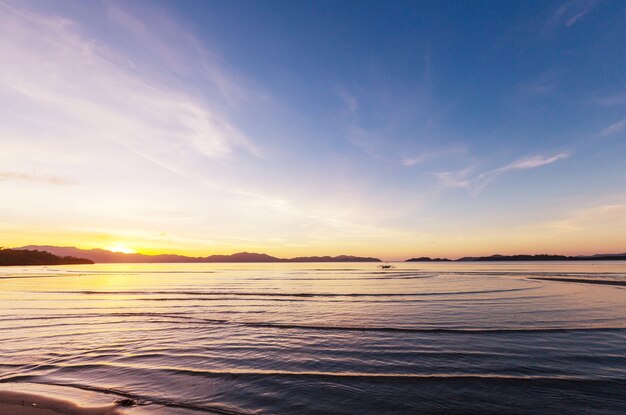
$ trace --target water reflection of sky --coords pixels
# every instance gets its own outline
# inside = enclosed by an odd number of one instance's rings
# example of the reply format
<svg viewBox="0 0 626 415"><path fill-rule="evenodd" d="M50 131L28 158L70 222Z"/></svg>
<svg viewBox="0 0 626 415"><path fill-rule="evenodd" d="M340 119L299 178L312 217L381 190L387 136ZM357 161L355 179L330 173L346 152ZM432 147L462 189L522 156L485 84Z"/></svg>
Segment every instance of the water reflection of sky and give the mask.
<svg viewBox="0 0 626 415"><path fill-rule="evenodd" d="M569 387L558 382L610 382L602 392L615 389L615 382L626 377L626 369L619 357L626 346L626 292L623 287L530 279L570 276L578 278L623 280L625 263L423 264L401 264L385 272L371 264L137 264L51 267L19 267L2 269L0 283L0 379L109 388L155 398L155 394L201 406L212 402L236 410L293 413L299 406L290 400L295 392L303 395L303 403L314 412L346 413L360 407L367 414L375 403L400 393L403 399L398 411L426 411L425 402L439 402L439 394L456 395L449 388L462 378L467 380L459 386L471 394L480 394L487 383L506 381L498 387L516 396L542 378L553 395L562 396ZM303 392L310 389L331 394L339 402L333 410L318 392ZM594 393L578 391L588 404L597 404ZM482 397L490 404L498 406L498 395ZM418 391L407 387L428 380L429 384ZM457 403L452 398L441 406L452 410ZM377 408L384 411L396 408L388 402ZM607 406L619 408L620 403L609 400Z"/></svg>

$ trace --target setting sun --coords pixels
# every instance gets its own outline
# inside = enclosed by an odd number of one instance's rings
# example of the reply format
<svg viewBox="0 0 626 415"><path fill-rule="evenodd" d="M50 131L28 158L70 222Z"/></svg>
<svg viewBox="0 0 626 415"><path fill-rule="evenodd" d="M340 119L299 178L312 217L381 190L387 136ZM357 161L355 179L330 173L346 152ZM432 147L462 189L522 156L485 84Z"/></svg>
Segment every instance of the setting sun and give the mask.
<svg viewBox="0 0 626 415"><path fill-rule="evenodd" d="M105 249L113 252L117 252L121 253L128 254L136 253L136 250L130 248L123 244L114 244L103 248Z"/></svg>

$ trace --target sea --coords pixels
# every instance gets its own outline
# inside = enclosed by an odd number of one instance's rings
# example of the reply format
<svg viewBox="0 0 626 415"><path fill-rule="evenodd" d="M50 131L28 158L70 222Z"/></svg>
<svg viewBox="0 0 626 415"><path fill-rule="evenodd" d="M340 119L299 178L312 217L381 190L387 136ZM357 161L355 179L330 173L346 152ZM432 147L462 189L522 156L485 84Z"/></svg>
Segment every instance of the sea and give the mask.
<svg viewBox="0 0 626 415"><path fill-rule="evenodd" d="M626 261L601 261L551 262L396 263L393 269L381 269L374 263L131 264L0 267L0 387L74 391L115 399L133 399L128 414L507 414L626 414Z"/></svg>

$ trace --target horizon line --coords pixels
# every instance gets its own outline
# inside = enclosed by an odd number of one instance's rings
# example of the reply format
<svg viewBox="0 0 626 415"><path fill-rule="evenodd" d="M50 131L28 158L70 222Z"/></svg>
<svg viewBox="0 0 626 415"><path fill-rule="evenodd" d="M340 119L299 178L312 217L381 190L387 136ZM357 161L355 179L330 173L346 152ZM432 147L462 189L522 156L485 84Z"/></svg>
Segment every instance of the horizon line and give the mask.
<svg viewBox="0 0 626 415"><path fill-rule="evenodd" d="M454 257L437 255L420 254L411 256L405 259L384 259L377 256L352 254L340 254L332 255L328 254L316 255L298 255L289 257L279 256L262 252L241 251L229 253L213 253L197 256L177 253L159 252L161 253L126 252L116 251L100 247L96 248L81 248L76 246L66 245L33 245L35 244L9 248L0 246L0 249L13 249L17 250L45 248L75 249L82 251L91 251L98 250L113 254L127 256L138 255L146 257L175 256L192 259L202 259L219 256L230 257L241 254L258 255L264 255L277 260L283 260L287 261L299 258L330 258L351 257L363 259L371 259L383 262L406 262L413 260L424 258L427 263L429 258L433 262L438 262L435 260L449 261L453 262L466 258L477 258L531 256L561 256L571 258L581 258L598 256L602 257L615 256L626 256L626 249L621 252L609 253L573 254L540 252L538 253L523 253L507 254L495 253L466 255Z"/></svg>

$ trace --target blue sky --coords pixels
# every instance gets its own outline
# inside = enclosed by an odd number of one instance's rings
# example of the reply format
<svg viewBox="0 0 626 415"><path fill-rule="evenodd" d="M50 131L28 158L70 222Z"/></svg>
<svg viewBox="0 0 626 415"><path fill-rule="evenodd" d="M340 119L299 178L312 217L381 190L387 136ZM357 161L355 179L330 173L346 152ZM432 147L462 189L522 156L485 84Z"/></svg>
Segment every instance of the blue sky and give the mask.
<svg viewBox="0 0 626 415"><path fill-rule="evenodd" d="M85 246L124 246L144 252L225 253L251 249L284 256L306 254L364 254L396 259L416 255L459 255L524 252L584 253L626 251L626 5L621 1L572 1L545 2L334 2L207 1L65 2L0 2L1 105L0 149L0 229L9 244L52 243Z"/></svg>

